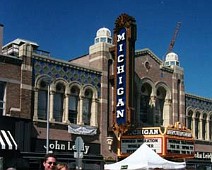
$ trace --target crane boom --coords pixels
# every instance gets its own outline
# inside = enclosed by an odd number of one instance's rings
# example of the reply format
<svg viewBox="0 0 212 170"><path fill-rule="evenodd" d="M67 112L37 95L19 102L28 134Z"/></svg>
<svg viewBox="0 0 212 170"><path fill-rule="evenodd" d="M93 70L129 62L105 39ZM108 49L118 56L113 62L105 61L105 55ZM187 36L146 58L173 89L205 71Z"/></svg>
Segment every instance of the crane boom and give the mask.
<svg viewBox="0 0 212 170"><path fill-rule="evenodd" d="M171 52L173 49L175 42L177 36L181 25L181 22L178 22L176 27L175 30L174 34L169 45L169 47L167 51L167 54Z"/></svg>

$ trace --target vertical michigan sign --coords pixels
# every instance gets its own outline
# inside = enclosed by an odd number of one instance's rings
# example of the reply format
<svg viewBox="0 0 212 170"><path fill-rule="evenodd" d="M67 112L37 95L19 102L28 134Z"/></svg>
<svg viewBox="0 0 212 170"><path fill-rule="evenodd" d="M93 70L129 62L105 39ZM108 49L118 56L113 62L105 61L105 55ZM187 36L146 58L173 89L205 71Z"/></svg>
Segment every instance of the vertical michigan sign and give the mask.
<svg viewBox="0 0 212 170"><path fill-rule="evenodd" d="M114 77L115 75L114 82L114 102L115 100L114 107L114 126L113 128L116 135L117 133L119 137L126 131L131 124L135 122L134 115L134 97L133 99L134 93L134 64L136 33L136 26L134 18L126 14L121 14L117 19L115 24L114 35L115 51L114 49L115 54L114 59Z"/></svg>
<svg viewBox="0 0 212 170"><path fill-rule="evenodd" d="M126 120L126 30L127 29L123 28L118 32L117 37L117 64L116 71L117 69L116 84L116 121L118 125L126 124L127 123Z"/></svg>

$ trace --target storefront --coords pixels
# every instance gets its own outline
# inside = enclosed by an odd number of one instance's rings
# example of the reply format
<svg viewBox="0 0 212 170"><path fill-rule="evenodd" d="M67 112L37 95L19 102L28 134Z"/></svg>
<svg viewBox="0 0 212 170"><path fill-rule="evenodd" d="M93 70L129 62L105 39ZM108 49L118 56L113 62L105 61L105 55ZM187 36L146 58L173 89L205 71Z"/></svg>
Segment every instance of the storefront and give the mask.
<svg viewBox="0 0 212 170"><path fill-rule="evenodd" d="M55 154L58 162L66 162L69 166L69 167L74 169L76 165L76 159L75 155L76 149L75 142L73 141L52 140L51 140L49 142L49 152L51 152ZM88 143L85 142L83 146L82 153L83 151L82 165L83 169L103 169L104 161L103 163L103 158L100 154L100 144ZM43 158L44 158L46 150L46 140L42 139L38 139L34 138L36 139L32 139L32 148L31 152L22 152L22 157L28 162L30 166L30 170L33 170L42 169Z"/></svg>
<svg viewBox="0 0 212 170"><path fill-rule="evenodd" d="M205 152L195 151L195 155L193 159L191 159L187 160L187 163L188 167L199 169L207 170L211 170L212 168L212 153L208 151L209 152Z"/></svg>
<svg viewBox="0 0 212 170"><path fill-rule="evenodd" d="M9 166L10 162L10 160L14 159L18 154L17 148L17 144L10 131L8 130L2 130L1 128L0 133L0 170L3 170L4 166Z"/></svg>
<svg viewBox="0 0 212 170"><path fill-rule="evenodd" d="M1 117L0 124L1 125L0 130L0 170L2 170L7 167L12 166L12 163L16 161L13 160L17 160L18 156L19 158L19 153L18 146L17 142L14 136L15 134L15 130L14 132L13 126L15 123L14 119L12 119Z"/></svg>

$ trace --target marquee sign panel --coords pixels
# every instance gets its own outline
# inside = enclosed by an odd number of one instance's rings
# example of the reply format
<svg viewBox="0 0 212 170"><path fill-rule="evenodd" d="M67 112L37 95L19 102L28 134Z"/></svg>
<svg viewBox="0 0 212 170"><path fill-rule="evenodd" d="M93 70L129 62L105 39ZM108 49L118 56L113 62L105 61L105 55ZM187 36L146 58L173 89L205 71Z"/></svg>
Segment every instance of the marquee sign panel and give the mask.
<svg viewBox="0 0 212 170"><path fill-rule="evenodd" d="M145 143L152 149L157 153L164 157L169 158L167 157L176 158L189 158L194 157L195 150L194 145L194 140L191 131L187 129L183 129L172 127L166 127L162 131L160 127L150 127L148 128L139 128L131 130L125 132L121 138L120 143L120 157L126 157L137 150L143 143Z"/></svg>

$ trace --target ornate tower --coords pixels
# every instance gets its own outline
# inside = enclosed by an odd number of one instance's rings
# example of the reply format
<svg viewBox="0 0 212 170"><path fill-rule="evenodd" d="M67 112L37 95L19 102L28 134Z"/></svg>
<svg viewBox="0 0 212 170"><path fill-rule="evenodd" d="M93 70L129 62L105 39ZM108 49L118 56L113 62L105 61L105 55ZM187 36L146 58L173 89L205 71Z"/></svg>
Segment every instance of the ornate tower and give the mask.
<svg viewBox="0 0 212 170"><path fill-rule="evenodd" d="M176 122L180 122L184 124L185 124L185 98L184 79L184 71L182 67L180 67L180 64L177 53L171 52L166 55L165 65L172 68L174 70L172 78L172 86L173 92L172 90L173 101L172 106L173 104L173 111L172 115L173 119L173 124Z"/></svg>

